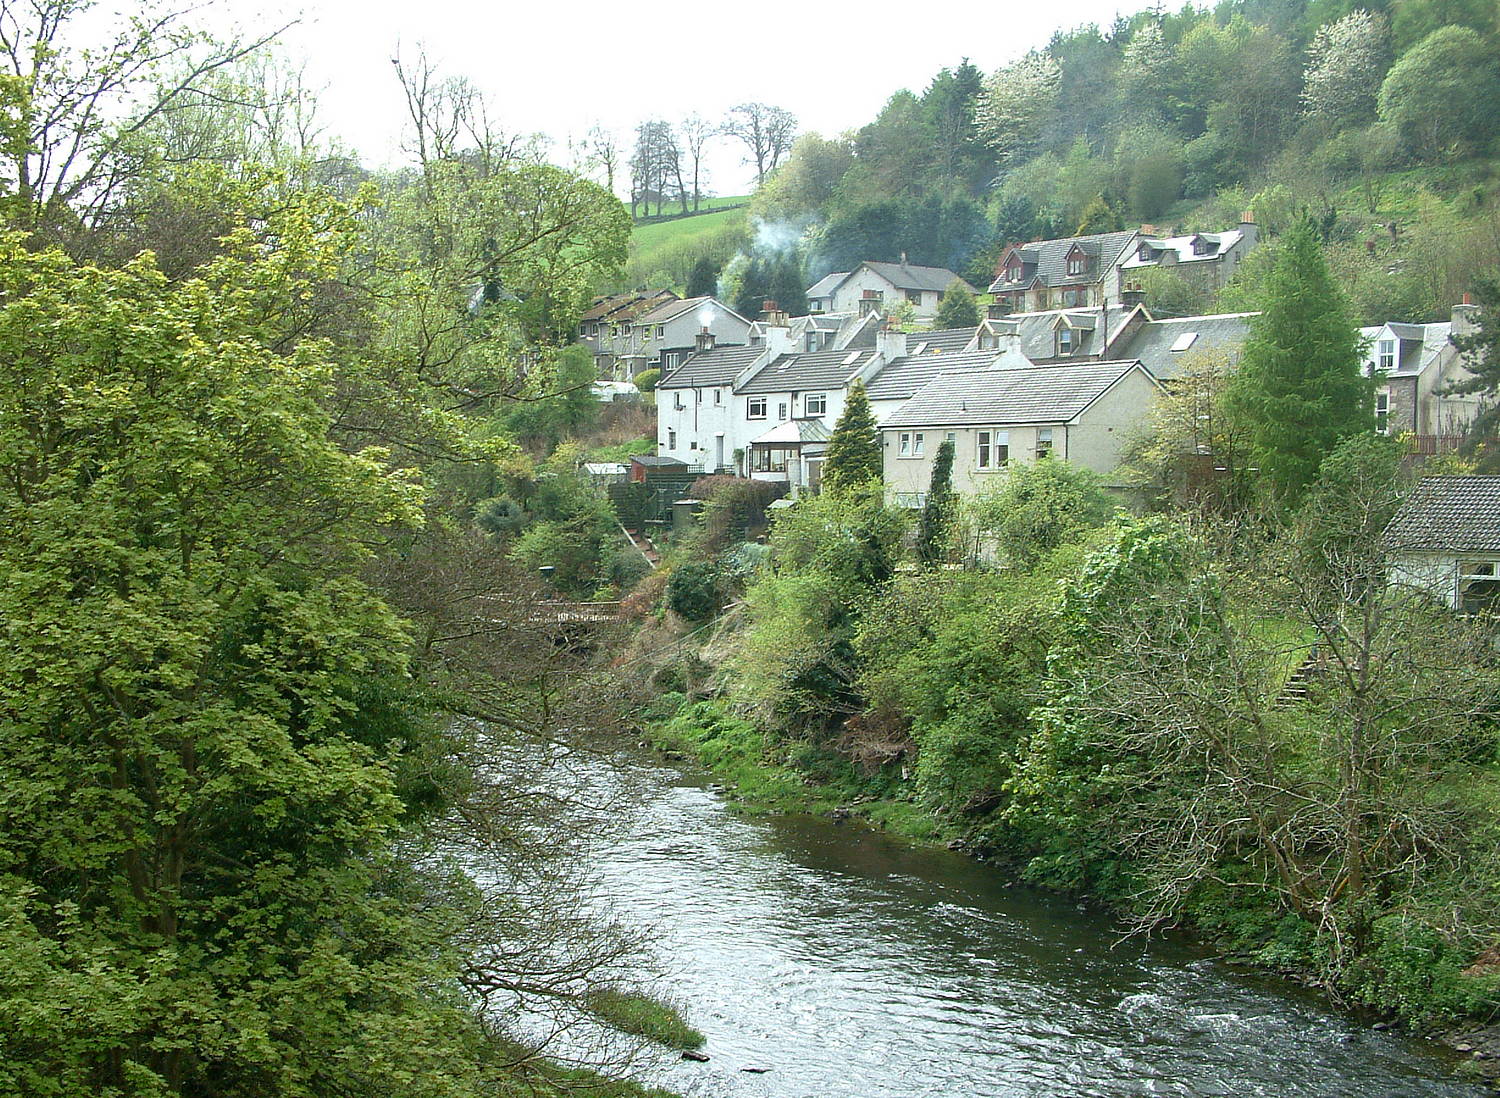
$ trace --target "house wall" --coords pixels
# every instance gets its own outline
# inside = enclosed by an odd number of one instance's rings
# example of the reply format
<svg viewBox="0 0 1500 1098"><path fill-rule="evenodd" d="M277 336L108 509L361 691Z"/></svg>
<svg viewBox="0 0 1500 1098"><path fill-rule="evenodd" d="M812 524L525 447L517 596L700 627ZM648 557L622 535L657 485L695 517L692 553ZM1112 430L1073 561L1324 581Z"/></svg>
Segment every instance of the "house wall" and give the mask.
<svg viewBox="0 0 1500 1098"><path fill-rule="evenodd" d="M1131 435L1145 424L1158 392L1157 387L1139 370L1133 370L1091 405L1069 429L1067 450L1058 455L1110 478L1116 473L1124 455L1124 450Z"/></svg>
<svg viewBox="0 0 1500 1098"><path fill-rule="evenodd" d="M727 385L694 389L659 390L657 394L657 432L658 454L701 465L708 471L719 470L717 438L721 433L724 437L723 467L732 465L733 447L730 440L734 425L732 413L732 395ZM674 431L676 446L671 445Z"/></svg>
<svg viewBox="0 0 1500 1098"><path fill-rule="evenodd" d="M884 294L883 305L888 312L906 301L905 291L898 289L884 277L866 268L861 268L855 272L837 288L831 299L830 312L857 311L865 289L879 291ZM913 304L917 317L930 318L936 315L941 299L940 292L923 290L920 295L922 302Z"/></svg>
<svg viewBox="0 0 1500 1098"><path fill-rule="evenodd" d="M978 431L983 430L1008 431L1010 462L1035 461L1039 430L1048 425L1011 425L999 423L971 427L882 428L883 474L889 495L908 503L927 493L938 446L951 431L955 445L953 483L955 490L962 493L976 492L1004 477L1006 469L978 468ZM1116 472L1132 432L1145 422L1158 389L1142 372L1134 370L1089 407L1075 423L1053 425L1053 455L1106 476L1107 480ZM900 457L899 435L919 431L924 435L924 454L920 457Z"/></svg>
<svg viewBox="0 0 1500 1098"><path fill-rule="evenodd" d="M1387 581L1394 586L1412 587L1430 592L1452 609L1457 606L1457 558L1450 553L1427 552L1412 552L1395 555L1392 560Z"/></svg>

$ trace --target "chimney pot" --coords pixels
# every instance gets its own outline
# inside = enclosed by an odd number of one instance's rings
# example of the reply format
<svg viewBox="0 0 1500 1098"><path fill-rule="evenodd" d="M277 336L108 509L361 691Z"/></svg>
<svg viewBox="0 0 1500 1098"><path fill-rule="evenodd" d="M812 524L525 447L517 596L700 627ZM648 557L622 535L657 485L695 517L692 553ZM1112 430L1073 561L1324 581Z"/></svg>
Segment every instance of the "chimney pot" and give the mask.
<svg viewBox="0 0 1500 1098"><path fill-rule="evenodd" d="M1255 224L1255 218L1253 212L1249 210L1246 210L1241 213L1240 220L1241 224Z"/></svg>
<svg viewBox="0 0 1500 1098"><path fill-rule="evenodd" d="M1462 294L1461 303L1464 305L1473 305L1472 292L1465 292Z"/></svg>

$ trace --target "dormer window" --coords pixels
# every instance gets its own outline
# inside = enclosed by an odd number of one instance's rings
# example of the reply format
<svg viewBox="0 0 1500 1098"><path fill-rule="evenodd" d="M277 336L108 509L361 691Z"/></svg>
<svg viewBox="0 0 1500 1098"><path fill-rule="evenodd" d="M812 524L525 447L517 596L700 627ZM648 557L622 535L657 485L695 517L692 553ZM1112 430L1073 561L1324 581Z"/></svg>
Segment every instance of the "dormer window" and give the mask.
<svg viewBox="0 0 1500 1098"><path fill-rule="evenodd" d="M1377 366L1382 371L1390 371L1395 368L1396 360L1396 340L1379 340Z"/></svg>
<svg viewBox="0 0 1500 1098"><path fill-rule="evenodd" d="M1142 243L1138 250L1138 259L1144 262L1149 262L1153 260L1155 256L1154 250L1150 244L1146 243Z"/></svg>
<svg viewBox="0 0 1500 1098"><path fill-rule="evenodd" d="M1005 279L1009 282L1016 282L1020 281L1022 274L1022 263L1018 257L1013 257L1007 265L1005 269Z"/></svg>
<svg viewBox="0 0 1500 1098"><path fill-rule="evenodd" d="M1084 271L1085 261L1081 255L1076 254L1069 256L1067 263L1067 273L1071 276L1081 275Z"/></svg>
<svg viewBox="0 0 1500 1098"><path fill-rule="evenodd" d="M1202 236L1195 236L1192 243L1192 247L1194 255L1199 256L1210 254L1214 251L1216 246L1213 242Z"/></svg>
<svg viewBox="0 0 1500 1098"><path fill-rule="evenodd" d="M1058 356L1066 356L1072 354L1074 347L1073 330L1065 326L1058 329L1056 335L1056 347Z"/></svg>

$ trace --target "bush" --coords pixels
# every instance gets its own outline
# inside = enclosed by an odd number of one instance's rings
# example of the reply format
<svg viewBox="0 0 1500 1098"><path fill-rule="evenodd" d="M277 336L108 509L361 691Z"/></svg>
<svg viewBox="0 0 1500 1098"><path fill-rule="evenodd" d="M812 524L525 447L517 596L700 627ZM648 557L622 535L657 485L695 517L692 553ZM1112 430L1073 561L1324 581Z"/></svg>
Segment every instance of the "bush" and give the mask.
<svg viewBox="0 0 1500 1098"><path fill-rule="evenodd" d="M635 376L635 383L639 391L644 394L654 392L662 374L661 369L648 369Z"/></svg>
<svg viewBox="0 0 1500 1098"><path fill-rule="evenodd" d="M679 565L673 569L666 587L666 606L688 621L699 623L711 620L720 610L719 581L716 566L710 561L694 560Z"/></svg>
<svg viewBox="0 0 1500 1098"><path fill-rule="evenodd" d="M529 517L521 505L508 497L501 496L482 501L475 509L475 522L482 529L493 536L503 539L515 535L528 523Z"/></svg>
<svg viewBox="0 0 1500 1098"><path fill-rule="evenodd" d="M687 1050L700 1048L705 1042L704 1034L689 1025L674 1006L644 994L616 989L604 989L591 993L585 1001L586 1008L599 1019L621 1032L646 1038L673 1049Z"/></svg>

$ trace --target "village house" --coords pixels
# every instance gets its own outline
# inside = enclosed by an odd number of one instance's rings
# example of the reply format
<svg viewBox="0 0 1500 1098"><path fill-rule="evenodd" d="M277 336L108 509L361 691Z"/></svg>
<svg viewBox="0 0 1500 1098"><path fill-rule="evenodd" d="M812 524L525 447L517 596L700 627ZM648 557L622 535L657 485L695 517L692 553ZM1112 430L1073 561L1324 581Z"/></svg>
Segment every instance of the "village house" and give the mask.
<svg viewBox="0 0 1500 1098"><path fill-rule="evenodd" d="M977 292L957 274L948 269L909 264L903 254L899 263L865 261L851 271L825 277L808 289L809 309L814 312L854 312L860 315L872 313L889 314L904 303L910 304L918 318L929 319L936 315L943 294L955 281L971 294Z"/></svg>
<svg viewBox="0 0 1500 1098"><path fill-rule="evenodd" d="M700 335L710 335L714 346L748 345L752 323L713 297L674 298L643 311L631 311L611 319L608 334L601 337L596 362L608 358L607 372L619 380L631 380L646 369L660 369L665 373L678 367L697 350Z"/></svg>
<svg viewBox="0 0 1500 1098"><path fill-rule="evenodd" d="M1014 462L1058 458L1111 477L1121 463L1128 437L1145 422L1160 385L1140 363L1132 361L1004 369L991 366L939 374L881 424L884 477L891 499L909 506L920 506L929 488L936 451L944 440L954 442L953 488L960 492L973 492L993 483Z"/></svg>
<svg viewBox="0 0 1500 1098"><path fill-rule="evenodd" d="M1120 266L1122 284L1128 287L1144 272L1151 269L1169 270L1194 287L1214 293L1227 283L1245 257L1259 242L1258 228L1251 213L1245 212L1237 228L1219 232L1203 232L1180 235L1157 235L1152 226L1142 226L1138 238L1124 254Z"/></svg>
<svg viewBox="0 0 1500 1098"><path fill-rule="evenodd" d="M1376 404L1377 431L1387 434L1410 434L1416 436L1413 444L1419 453L1430 453L1452 448L1484 406L1480 394L1454 395L1445 392L1449 385L1471 375L1450 337L1473 332L1477 307L1470 303L1466 301L1453 307L1449 321L1423 324L1393 322L1360 329L1368 342L1364 373L1377 377Z"/></svg>
<svg viewBox="0 0 1500 1098"><path fill-rule="evenodd" d="M670 290L650 292L638 291L596 297L579 321L579 341L594 355L597 377L610 377L615 375L615 359L612 334L627 320L672 301L678 300L678 295Z"/></svg>
<svg viewBox="0 0 1500 1098"><path fill-rule="evenodd" d="M1167 235L1158 234L1153 227L1008 245L997 262L996 277L988 288L1000 310L1007 312L1039 312L1051 309L1110 306L1118 309L1137 303L1134 283L1147 269L1170 269L1194 285L1211 290L1221 288L1259 239L1251 215L1245 214L1238 228L1220 232Z"/></svg>
<svg viewBox="0 0 1500 1098"><path fill-rule="evenodd" d="M1420 479L1386 530L1386 543L1392 559L1390 583L1425 590L1455 610L1467 613L1500 611L1500 476L1430 476Z"/></svg>

